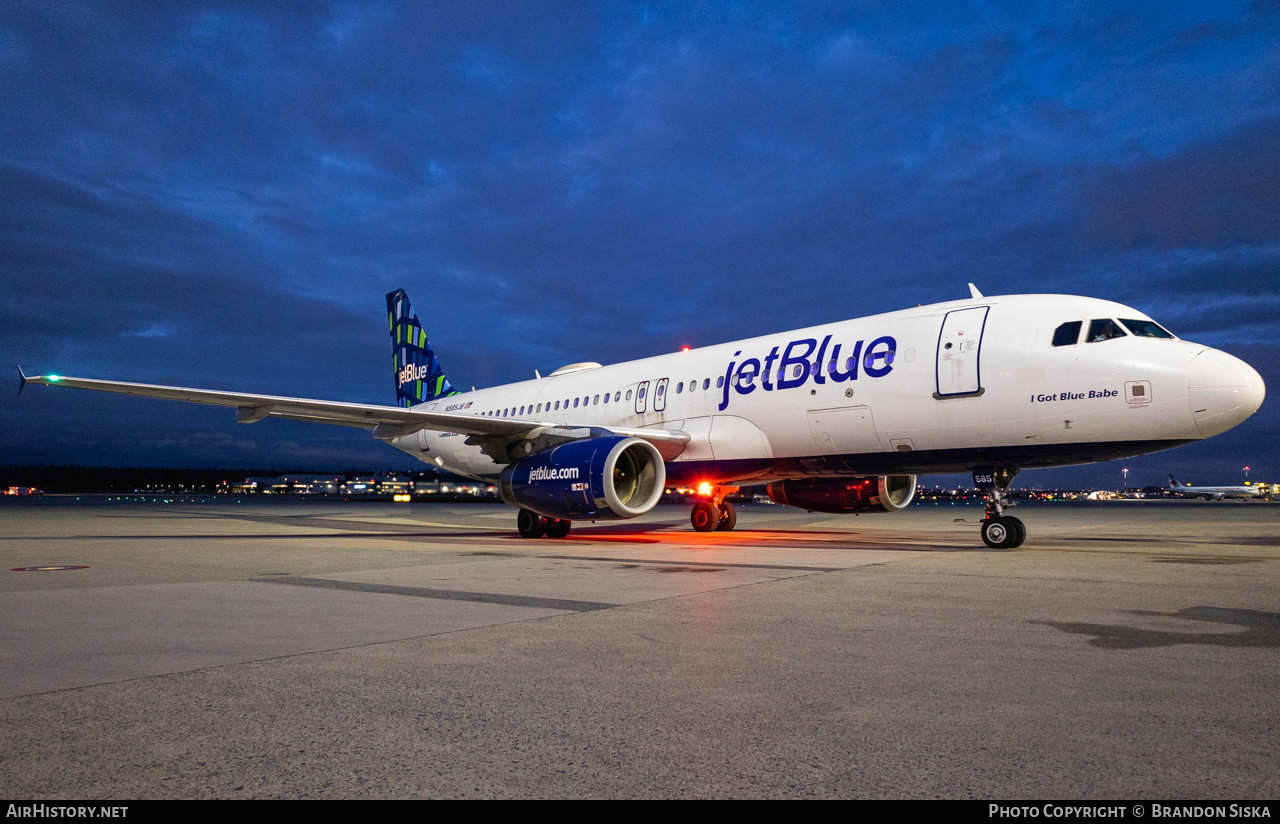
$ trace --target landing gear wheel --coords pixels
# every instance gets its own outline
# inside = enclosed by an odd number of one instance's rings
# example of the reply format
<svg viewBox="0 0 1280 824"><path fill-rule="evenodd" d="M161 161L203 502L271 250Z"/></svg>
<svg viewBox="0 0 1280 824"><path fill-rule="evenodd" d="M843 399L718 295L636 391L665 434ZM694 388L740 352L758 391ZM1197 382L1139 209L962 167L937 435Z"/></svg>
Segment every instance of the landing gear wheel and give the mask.
<svg viewBox="0 0 1280 824"><path fill-rule="evenodd" d="M1010 522L1011 518L1001 516L985 519L981 525L981 535L984 542L988 547L997 549L1012 548L1016 543L1019 533L1016 524Z"/></svg>
<svg viewBox="0 0 1280 824"><path fill-rule="evenodd" d="M698 501L693 507L691 514L691 522L695 531L704 532L715 531L720 525L720 510L708 501Z"/></svg>
<svg viewBox="0 0 1280 824"><path fill-rule="evenodd" d="M518 532L522 538L535 539L542 537L547 529L547 519L540 515L529 510L520 509L517 519Z"/></svg>
<svg viewBox="0 0 1280 824"><path fill-rule="evenodd" d="M732 531L736 525L736 511L732 504L726 501L722 501L719 508L720 521L716 529L720 531Z"/></svg>
<svg viewBox="0 0 1280 824"><path fill-rule="evenodd" d="M569 533L571 527L572 521L567 519L548 519L546 527L546 533L547 537L555 539L565 538Z"/></svg>
<svg viewBox="0 0 1280 824"><path fill-rule="evenodd" d="M1023 522L1018 518L1011 516L1003 516L1003 518L1015 531L1015 538L1013 543L1008 546L1015 548L1020 546L1025 542L1027 535L1027 531Z"/></svg>

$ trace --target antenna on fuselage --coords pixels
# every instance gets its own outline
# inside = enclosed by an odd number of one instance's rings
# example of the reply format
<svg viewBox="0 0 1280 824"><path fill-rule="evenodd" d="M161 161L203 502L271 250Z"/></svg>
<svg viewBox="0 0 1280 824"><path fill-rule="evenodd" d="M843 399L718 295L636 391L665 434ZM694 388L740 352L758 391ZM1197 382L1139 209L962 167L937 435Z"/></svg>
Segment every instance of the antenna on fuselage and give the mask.
<svg viewBox="0 0 1280 824"><path fill-rule="evenodd" d="M971 294L971 298L976 299L980 299L985 297L971 281L968 285Z"/></svg>

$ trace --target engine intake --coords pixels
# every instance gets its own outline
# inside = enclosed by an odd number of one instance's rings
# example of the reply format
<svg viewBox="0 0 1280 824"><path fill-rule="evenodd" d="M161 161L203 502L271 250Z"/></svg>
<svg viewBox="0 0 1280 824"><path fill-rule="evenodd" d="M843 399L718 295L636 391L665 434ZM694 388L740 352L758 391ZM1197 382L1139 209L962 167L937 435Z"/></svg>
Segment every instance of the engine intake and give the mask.
<svg viewBox="0 0 1280 824"><path fill-rule="evenodd" d="M501 473L499 487L500 496L509 505L528 509L550 518L604 520L634 518L652 509L661 497L666 479L664 461L653 444L638 438L613 436L572 441L532 455L508 466Z"/></svg>
<svg viewBox="0 0 1280 824"><path fill-rule="evenodd" d="M774 502L808 510L827 513L855 513L877 511L898 511L909 505L914 497L917 484L917 475L895 475L893 476L787 480L768 484L768 495Z"/></svg>

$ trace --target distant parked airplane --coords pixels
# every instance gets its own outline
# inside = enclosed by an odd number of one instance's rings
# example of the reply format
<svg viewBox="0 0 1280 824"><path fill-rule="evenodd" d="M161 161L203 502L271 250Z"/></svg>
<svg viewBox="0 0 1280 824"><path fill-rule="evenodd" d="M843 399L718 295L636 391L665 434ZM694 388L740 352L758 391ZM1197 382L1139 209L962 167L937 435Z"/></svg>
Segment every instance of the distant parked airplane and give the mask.
<svg viewBox="0 0 1280 824"><path fill-rule="evenodd" d="M1180 483L1169 474L1169 487L1172 492L1180 496L1210 499L1216 500L1226 498L1252 498L1261 496L1262 492L1259 488L1251 486L1196 486Z"/></svg>
<svg viewBox="0 0 1280 824"><path fill-rule="evenodd" d="M812 511L843 513L901 510L912 501L920 473L971 472L988 501L981 537L991 547L1017 547L1027 536L1021 520L1005 514L1005 491L1020 469L1089 463L1154 452L1211 437L1238 425L1260 408L1265 383L1252 367L1230 354L1177 338L1141 312L1118 303L1064 295L983 296L971 283L969 298L603 366L595 362L572 363L538 379L462 393L451 386L403 289L386 295L398 407L43 375L21 378L28 382L235 407L237 422L250 423L273 417L359 427L412 456L458 474L497 483L504 502L520 509L517 526L522 537L565 537L573 520L633 519L655 507L667 481L703 490L690 515L695 531L733 529L737 515L726 497L743 484L767 483L772 500Z"/></svg>

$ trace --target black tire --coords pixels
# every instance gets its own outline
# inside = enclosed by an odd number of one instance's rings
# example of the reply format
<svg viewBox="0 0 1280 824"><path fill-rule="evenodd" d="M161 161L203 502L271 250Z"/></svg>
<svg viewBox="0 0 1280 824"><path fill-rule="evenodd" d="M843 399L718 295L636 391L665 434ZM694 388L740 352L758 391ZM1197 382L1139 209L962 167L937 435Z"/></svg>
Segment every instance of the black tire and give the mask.
<svg viewBox="0 0 1280 824"><path fill-rule="evenodd" d="M1004 520L1014 528L1015 532L1014 542L1009 545L1010 548L1015 548L1020 546L1025 542L1027 535L1027 530L1025 524L1018 518L1011 516L1004 516Z"/></svg>
<svg viewBox="0 0 1280 824"><path fill-rule="evenodd" d="M547 519L543 516L526 509L520 509L517 519L517 525L519 533L522 538L535 539L542 537L547 528Z"/></svg>
<svg viewBox="0 0 1280 824"><path fill-rule="evenodd" d="M561 539L566 537L570 531L572 521L567 519L548 519L546 527L546 533L547 537L555 539Z"/></svg>
<svg viewBox="0 0 1280 824"><path fill-rule="evenodd" d="M695 531L708 532L716 530L720 522L720 510L707 501L699 501L694 504L691 514L691 523Z"/></svg>
<svg viewBox="0 0 1280 824"><path fill-rule="evenodd" d="M719 510L720 516L720 521L717 527L718 531L730 531L735 528L737 516L736 511L731 503L725 501L720 504Z"/></svg>
<svg viewBox="0 0 1280 824"><path fill-rule="evenodd" d="M981 535L984 542L988 547L998 549L1011 548L1018 534L1016 526L1008 523L1009 519L1001 517L983 519L981 526Z"/></svg>

